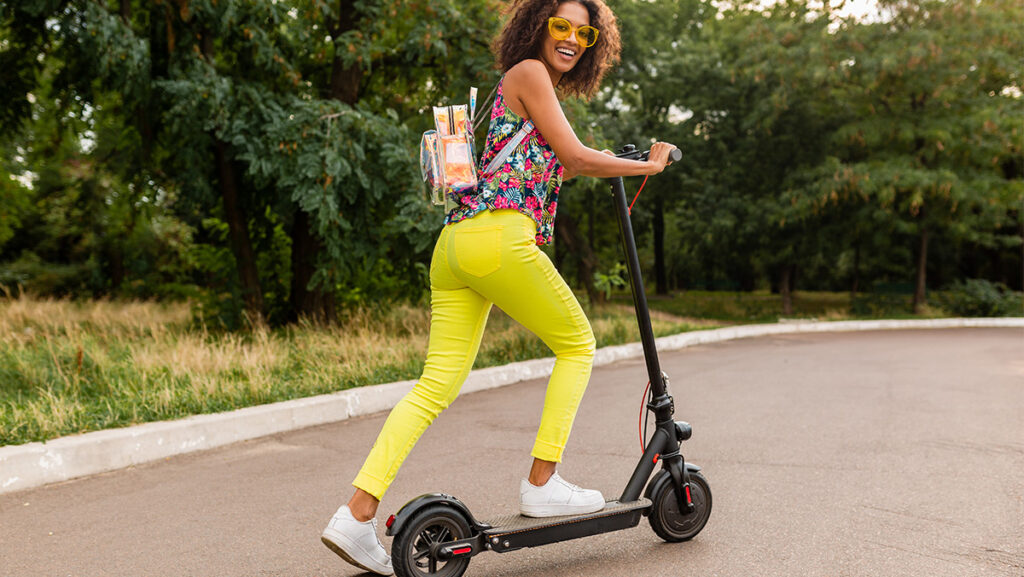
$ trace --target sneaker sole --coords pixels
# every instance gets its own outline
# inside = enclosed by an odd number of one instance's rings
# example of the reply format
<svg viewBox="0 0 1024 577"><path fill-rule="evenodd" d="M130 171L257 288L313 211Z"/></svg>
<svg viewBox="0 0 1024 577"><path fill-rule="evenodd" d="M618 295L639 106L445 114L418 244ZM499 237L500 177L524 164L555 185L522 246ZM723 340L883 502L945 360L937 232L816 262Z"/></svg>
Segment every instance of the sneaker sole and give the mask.
<svg viewBox="0 0 1024 577"><path fill-rule="evenodd" d="M360 551L356 544L343 534L329 528L324 530L320 540L332 551L344 560L352 565L369 572L381 575L393 575L393 571L385 573L378 569L371 568L362 562L356 559L347 551L343 547L340 543L356 551Z"/></svg>
<svg viewBox="0 0 1024 577"><path fill-rule="evenodd" d="M601 503L592 505L582 505L578 506L560 505L555 506L549 505L520 505L520 514L525 517L538 518L580 515L598 512L604 508L606 504L603 500Z"/></svg>

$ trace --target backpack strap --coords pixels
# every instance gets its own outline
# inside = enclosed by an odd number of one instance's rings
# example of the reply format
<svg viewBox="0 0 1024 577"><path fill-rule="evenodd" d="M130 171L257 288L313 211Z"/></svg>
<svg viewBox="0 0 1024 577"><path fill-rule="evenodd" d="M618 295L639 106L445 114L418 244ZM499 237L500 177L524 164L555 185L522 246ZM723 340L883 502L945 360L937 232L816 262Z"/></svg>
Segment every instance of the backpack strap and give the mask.
<svg viewBox="0 0 1024 577"><path fill-rule="evenodd" d="M532 121L525 121L522 127L492 160L482 172L481 175L485 177L493 175L498 169L508 158L511 154L522 142L533 129L533 125Z"/></svg>

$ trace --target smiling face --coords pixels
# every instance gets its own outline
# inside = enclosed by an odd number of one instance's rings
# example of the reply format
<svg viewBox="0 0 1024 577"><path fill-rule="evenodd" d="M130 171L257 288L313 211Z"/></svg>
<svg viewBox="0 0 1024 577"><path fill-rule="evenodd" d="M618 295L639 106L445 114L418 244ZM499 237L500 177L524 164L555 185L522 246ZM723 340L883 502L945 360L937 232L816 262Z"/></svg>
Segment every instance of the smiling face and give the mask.
<svg viewBox="0 0 1024 577"><path fill-rule="evenodd" d="M575 31L581 26L590 25L590 18L588 10L583 4L572 1L560 3L554 16L564 18L572 24L573 34L564 40L557 40L550 35L545 27L543 41L539 58L547 67L551 73L553 81L557 84L557 80L564 74L570 71L578 62L586 48L579 44Z"/></svg>

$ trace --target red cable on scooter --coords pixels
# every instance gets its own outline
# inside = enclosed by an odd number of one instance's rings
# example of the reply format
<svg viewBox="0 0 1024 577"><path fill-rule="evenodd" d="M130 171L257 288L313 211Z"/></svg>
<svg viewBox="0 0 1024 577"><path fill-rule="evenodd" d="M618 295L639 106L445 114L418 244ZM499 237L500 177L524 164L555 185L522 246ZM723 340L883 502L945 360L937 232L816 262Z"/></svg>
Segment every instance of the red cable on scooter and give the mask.
<svg viewBox="0 0 1024 577"><path fill-rule="evenodd" d="M645 431L641 427L642 418L644 414L644 410L646 407L648 395L648 392L650 388L651 382L649 381L645 389L643 397L643 401L640 414L638 417L638 430L640 439L641 449L642 454L646 450L644 440L644 435Z"/></svg>
<svg viewBox="0 0 1024 577"><path fill-rule="evenodd" d="M631 214L632 208L639 196L643 189L643 188L647 181L649 174L644 179L644 180L634 198L628 208L629 214Z"/></svg>

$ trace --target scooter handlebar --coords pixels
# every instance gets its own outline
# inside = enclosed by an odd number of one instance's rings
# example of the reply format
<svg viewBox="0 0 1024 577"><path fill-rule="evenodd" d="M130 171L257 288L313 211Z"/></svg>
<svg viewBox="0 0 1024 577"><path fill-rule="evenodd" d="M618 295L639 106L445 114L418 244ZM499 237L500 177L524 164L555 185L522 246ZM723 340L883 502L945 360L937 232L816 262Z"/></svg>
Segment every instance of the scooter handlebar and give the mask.
<svg viewBox="0 0 1024 577"><path fill-rule="evenodd" d="M645 161L649 159L650 150L644 151L638 151L633 144L628 144L623 147L622 151L616 154L616 157L625 158L641 161ZM682 157L681 151L677 148L676 148L669 152L669 160L672 162L678 162Z"/></svg>

